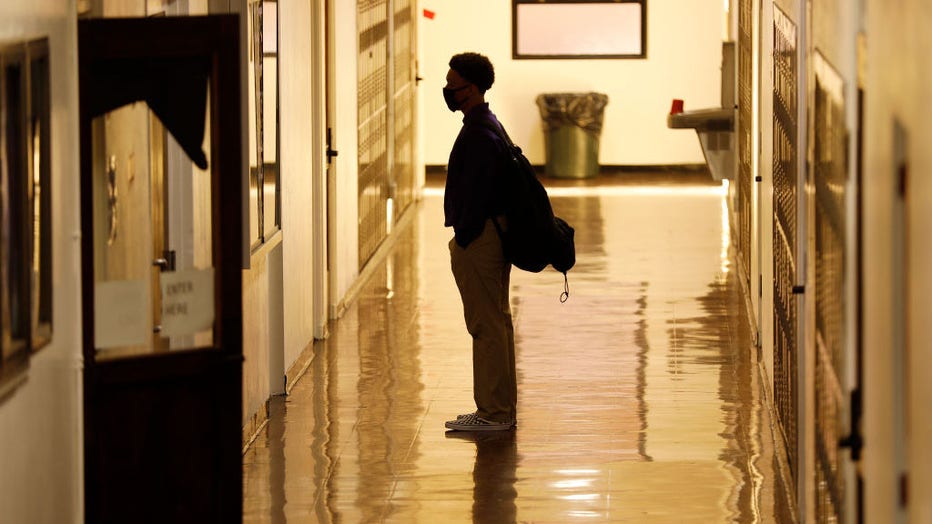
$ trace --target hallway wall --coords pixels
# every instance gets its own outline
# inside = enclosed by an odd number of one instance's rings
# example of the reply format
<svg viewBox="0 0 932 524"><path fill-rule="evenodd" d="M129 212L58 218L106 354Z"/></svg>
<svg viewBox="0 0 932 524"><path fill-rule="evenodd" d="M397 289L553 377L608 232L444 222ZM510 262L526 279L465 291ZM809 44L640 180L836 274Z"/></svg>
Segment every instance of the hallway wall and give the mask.
<svg viewBox="0 0 932 524"><path fill-rule="evenodd" d="M932 22L932 11L924 0L900 0L895 2L873 0L867 1L867 38L864 191L864 322L863 329L865 388L865 452L864 461L867 522L906 522L932 522L932 452L927 443L932 440L932 418L928 417L932 398L932 388L927 371L932 368L932 346L929 342L928 321L932 305L932 277L927 270L932 254L929 239L932 223L932 155L927 147L932 139L932 111L926 102L932 98L932 70L928 54L932 41L928 28ZM908 473L908 514L898 505L900 476ZM898 174L900 166L906 167L905 194L900 198ZM903 140L897 145L895 127L899 124ZM897 288L904 293L897 297Z"/></svg>
<svg viewBox="0 0 932 524"><path fill-rule="evenodd" d="M690 130L673 130L666 127L666 115L674 98L684 99L685 110L720 106L721 45L724 31L724 13L722 0L699 0L687 2L672 0L653 0L647 4L647 59L512 60L511 2L496 0L478 0L471 2L446 2L427 0L421 2L422 7L436 12L435 19L419 18L422 87L425 164L446 165L450 147L461 124L461 118L450 114L443 103L441 95L450 56L463 51L477 51L489 57L496 69L496 82L485 98L533 164L544 164L544 138L535 98L540 93L597 91L609 95L601 140L600 163L604 165L656 165L705 163L696 134Z"/></svg>
<svg viewBox="0 0 932 524"><path fill-rule="evenodd" d="M281 264L282 256L273 256L273 252L282 252L281 232L276 234L250 256L250 268L243 271L243 378L242 400L243 410L244 438L250 437L254 430L266 418L265 403L277 387L281 390L282 380L273 381L269 364L280 356L282 349L272 343L281 340L272 329L282 329L281 322L273 325L270 321L270 310L277 306L272 301L282 297L273 292L277 288L271 280L272 275L279 274L272 265L277 261Z"/></svg>
<svg viewBox="0 0 932 524"><path fill-rule="evenodd" d="M24 383L0 401L0 518L4 522L57 523L80 521L83 510L83 461L81 365L80 224L78 203L79 183L76 167L79 163L76 8L73 0L4 0L0 5L0 42L48 36L50 48L52 126L51 133L53 264L53 329L51 343L33 355Z"/></svg>

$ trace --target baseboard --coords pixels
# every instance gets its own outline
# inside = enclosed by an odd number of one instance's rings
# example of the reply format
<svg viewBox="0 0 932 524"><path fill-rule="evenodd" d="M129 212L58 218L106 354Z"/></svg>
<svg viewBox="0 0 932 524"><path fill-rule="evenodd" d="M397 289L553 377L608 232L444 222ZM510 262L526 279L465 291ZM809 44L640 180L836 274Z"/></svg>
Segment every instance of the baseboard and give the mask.
<svg viewBox="0 0 932 524"><path fill-rule="evenodd" d="M285 381L285 395L289 395L300 378L304 375L311 364L319 346L325 342L322 340L314 339L303 349L295 361L286 372Z"/></svg>
<svg viewBox="0 0 932 524"><path fill-rule="evenodd" d="M739 254L732 241L730 257L736 261L735 264L738 270L738 277L741 293L744 299L745 316L754 339L753 342L759 353L761 350L761 333L756 313L753 306L752 292L754 291L750 274L750 268L745 267L743 259ZM745 275L749 276L747 280L742 277Z"/></svg>
<svg viewBox="0 0 932 524"><path fill-rule="evenodd" d="M694 172L709 173L707 164L701 163L691 163L687 164L629 165L600 165L600 174L626 173L639 172L675 173L680 172Z"/></svg>
<svg viewBox="0 0 932 524"><path fill-rule="evenodd" d="M696 164L688 164L638 165L618 165L608 164L600 166L598 176L603 177L619 176L620 177L637 175L644 176L659 175L692 178L702 182L708 181L713 182L707 164L702 163ZM446 175L446 165L425 165L425 175L430 179L444 179ZM545 165L532 165L539 177L547 177Z"/></svg>
<svg viewBox="0 0 932 524"><path fill-rule="evenodd" d="M269 404L267 399L257 411L247 422L242 429L242 453L245 454L251 444L255 441L259 434L268 422L269 412Z"/></svg>
<svg viewBox="0 0 932 524"><path fill-rule="evenodd" d="M787 446L787 440L781 424L777 420L772 390L770 386L770 377L763 362L759 358L757 364L760 382L760 392L762 396L763 410L767 417L764 426L770 428L774 447L774 455L776 462L776 474L780 475L784 492L779 494L774 493L774 497L781 494L784 498L793 520L791 524L796 524L799 520L799 513L796 496L796 482L789 465L789 458L786 450Z"/></svg>

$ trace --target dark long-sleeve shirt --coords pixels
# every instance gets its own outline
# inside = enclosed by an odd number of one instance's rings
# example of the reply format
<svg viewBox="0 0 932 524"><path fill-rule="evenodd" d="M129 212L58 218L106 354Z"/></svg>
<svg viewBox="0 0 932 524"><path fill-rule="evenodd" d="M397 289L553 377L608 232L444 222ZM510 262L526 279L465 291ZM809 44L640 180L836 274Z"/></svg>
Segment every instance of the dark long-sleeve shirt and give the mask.
<svg viewBox="0 0 932 524"><path fill-rule="evenodd" d="M476 106L464 116L463 125L450 152L444 198L445 227L453 227L457 244L464 248L481 234L487 219L503 214L504 209L500 178L503 157L507 147L499 136L482 124L482 120L490 120L500 127L499 122L486 103Z"/></svg>

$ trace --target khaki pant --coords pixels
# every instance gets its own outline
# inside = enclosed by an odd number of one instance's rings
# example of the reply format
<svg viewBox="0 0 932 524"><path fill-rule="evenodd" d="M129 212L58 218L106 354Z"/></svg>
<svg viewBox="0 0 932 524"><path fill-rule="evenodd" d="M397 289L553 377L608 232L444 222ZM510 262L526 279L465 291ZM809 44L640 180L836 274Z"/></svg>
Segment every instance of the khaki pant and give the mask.
<svg viewBox="0 0 932 524"><path fill-rule="evenodd" d="M515 362L514 333L509 301L509 293L511 265L504 260L500 239L492 221L488 219L482 234L464 249L453 240L449 243L452 271L461 295L467 329L473 340L473 387L478 416L485 419L500 422L516 421L517 392Z"/></svg>

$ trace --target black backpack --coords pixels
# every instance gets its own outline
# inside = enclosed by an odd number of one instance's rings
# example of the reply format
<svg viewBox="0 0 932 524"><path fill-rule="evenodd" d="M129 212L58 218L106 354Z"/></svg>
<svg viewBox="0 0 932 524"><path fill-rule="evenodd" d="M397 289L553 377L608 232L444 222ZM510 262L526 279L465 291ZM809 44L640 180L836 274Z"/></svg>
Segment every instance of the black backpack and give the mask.
<svg viewBox="0 0 932 524"><path fill-rule="evenodd" d="M502 160L504 177L503 186L505 193L505 213L508 228L504 231L496 221L495 225L502 240L504 254L507 260L520 269L536 273L551 265L564 275L565 287L560 299L562 303L568 299L569 293L567 273L575 264L574 229L564 220L554 215L548 194L536 175L534 170L519 146L513 143L505 130L490 120L483 120L482 125L500 137L508 147L509 154Z"/></svg>

